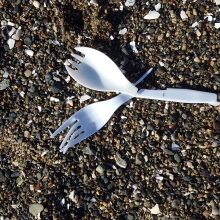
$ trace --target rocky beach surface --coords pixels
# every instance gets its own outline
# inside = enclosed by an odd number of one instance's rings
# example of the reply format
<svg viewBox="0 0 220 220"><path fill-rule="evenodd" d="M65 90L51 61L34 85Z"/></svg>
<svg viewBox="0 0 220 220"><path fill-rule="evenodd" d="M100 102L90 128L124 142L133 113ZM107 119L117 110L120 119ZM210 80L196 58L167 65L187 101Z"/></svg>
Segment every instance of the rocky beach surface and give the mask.
<svg viewBox="0 0 220 220"><path fill-rule="evenodd" d="M54 220L65 220L69 219L84 220L112 219L119 220L171 219L186 220L220 219L220 167L219 163L220 127L220 107L206 104L189 104L143 99L133 99L122 106L115 112L107 124L98 132L70 149L65 154L59 153L59 147L67 132L63 132L51 140L50 135L68 118L83 107L95 102L110 99L115 93L99 92L85 88L69 77L64 65L76 46L87 46L103 52L115 62L127 78L133 83L151 67L155 68L146 79L138 85L138 88L154 89L181 88L220 93L220 33L220 0L196 1L181 0L177 1L115 0L49 0L0 0L0 163L0 220L22 220L31 219Z"/></svg>

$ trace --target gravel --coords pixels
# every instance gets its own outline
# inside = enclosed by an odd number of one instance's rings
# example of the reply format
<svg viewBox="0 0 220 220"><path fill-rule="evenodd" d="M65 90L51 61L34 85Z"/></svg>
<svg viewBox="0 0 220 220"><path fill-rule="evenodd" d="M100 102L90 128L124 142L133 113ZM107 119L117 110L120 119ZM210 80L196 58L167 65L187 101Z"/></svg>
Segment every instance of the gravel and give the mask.
<svg viewBox="0 0 220 220"><path fill-rule="evenodd" d="M219 50L219 1L201 1L161 2L161 8L157 1L120 1L116 0L102 1L29 1L11 0L7 2L0 2L0 48L0 181L1 199L0 219L33 219L38 215L42 220L77 219L206 219L219 219L219 163L220 107L204 104L187 104L154 100L134 99L119 108L100 131L68 150L66 154L59 153L59 146L66 135L66 131L57 135L53 140L49 135L78 110L96 101L102 101L115 97L115 93L107 93L90 90L76 83L68 74L64 65L76 46L86 46L99 50L108 56L123 70L124 75L133 83L152 66L154 71L137 87L149 89L184 88L217 93L219 99L220 82L219 69L220 65ZM91 97L85 101L81 101L86 97ZM134 191L133 186L138 186Z"/></svg>

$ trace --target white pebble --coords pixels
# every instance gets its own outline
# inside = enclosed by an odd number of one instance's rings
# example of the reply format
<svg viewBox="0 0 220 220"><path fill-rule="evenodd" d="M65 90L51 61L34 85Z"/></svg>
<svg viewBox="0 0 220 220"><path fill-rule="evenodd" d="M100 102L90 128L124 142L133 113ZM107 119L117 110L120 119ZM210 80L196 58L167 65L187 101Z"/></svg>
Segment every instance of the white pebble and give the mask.
<svg viewBox="0 0 220 220"><path fill-rule="evenodd" d="M181 19L183 20L188 19L188 16L187 16L185 11L182 10L180 14Z"/></svg>
<svg viewBox="0 0 220 220"><path fill-rule="evenodd" d="M15 40L10 38L8 41L9 48L12 49L13 48L15 44Z"/></svg>
<svg viewBox="0 0 220 220"><path fill-rule="evenodd" d="M144 18L144 19L148 19L148 20L152 19L156 19L160 17L160 13L156 12L158 11L152 10L154 11L149 11L149 12Z"/></svg>
<svg viewBox="0 0 220 220"><path fill-rule="evenodd" d="M34 52L34 51L27 49L26 48L25 52L27 55L32 56L33 56Z"/></svg>
<svg viewBox="0 0 220 220"><path fill-rule="evenodd" d="M157 203L151 210L150 208L151 214L159 214L160 213L159 206Z"/></svg>
<svg viewBox="0 0 220 220"><path fill-rule="evenodd" d="M34 2L33 0L33 4L35 8L39 8L40 7L40 3L39 2L35 0Z"/></svg>
<svg viewBox="0 0 220 220"><path fill-rule="evenodd" d="M158 11L161 7L161 3L159 3L155 6L155 10Z"/></svg>
<svg viewBox="0 0 220 220"><path fill-rule="evenodd" d="M123 29L119 31L119 34L123 35L127 32L127 28L123 28Z"/></svg>
<svg viewBox="0 0 220 220"><path fill-rule="evenodd" d="M133 6L135 4L135 0L128 0L125 2L125 6Z"/></svg>

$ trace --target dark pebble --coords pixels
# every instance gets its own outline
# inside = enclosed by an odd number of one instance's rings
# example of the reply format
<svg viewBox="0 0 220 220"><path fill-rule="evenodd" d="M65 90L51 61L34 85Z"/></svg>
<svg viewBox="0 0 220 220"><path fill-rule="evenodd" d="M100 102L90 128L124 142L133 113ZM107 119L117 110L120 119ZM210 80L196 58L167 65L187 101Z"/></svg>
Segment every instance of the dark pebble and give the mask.
<svg viewBox="0 0 220 220"><path fill-rule="evenodd" d="M24 44L29 45L33 44L32 43L31 39L28 37L27 36L24 40Z"/></svg>
<svg viewBox="0 0 220 220"><path fill-rule="evenodd" d="M29 92L34 93L36 89L34 88L36 87L32 86L28 89Z"/></svg>
<svg viewBox="0 0 220 220"><path fill-rule="evenodd" d="M157 72L161 73L165 72L165 68L163 67L158 67Z"/></svg>
<svg viewBox="0 0 220 220"><path fill-rule="evenodd" d="M20 173L18 172L14 172L11 174L11 178L15 178L19 177Z"/></svg>
<svg viewBox="0 0 220 220"><path fill-rule="evenodd" d="M54 82L51 86L50 88L52 93L57 93L61 92L61 91L63 88L62 83L58 82Z"/></svg>
<svg viewBox="0 0 220 220"><path fill-rule="evenodd" d="M178 153L177 152L174 156L174 158L176 161L177 162L181 162L181 161L180 157Z"/></svg>
<svg viewBox="0 0 220 220"><path fill-rule="evenodd" d="M183 179L185 181L190 181L191 180L190 176L184 176Z"/></svg>
<svg viewBox="0 0 220 220"><path fill-rule="evenodd" d="M0 182L5 182L6 180L6 178L3 174L1 170L0 173Z"/></svg>
<svg viewBox="0 0 220 220"><path fill-rule="evenodd" d="M48 82L52 79L52 75L48 73L45 75L45 81Z"/></svg>

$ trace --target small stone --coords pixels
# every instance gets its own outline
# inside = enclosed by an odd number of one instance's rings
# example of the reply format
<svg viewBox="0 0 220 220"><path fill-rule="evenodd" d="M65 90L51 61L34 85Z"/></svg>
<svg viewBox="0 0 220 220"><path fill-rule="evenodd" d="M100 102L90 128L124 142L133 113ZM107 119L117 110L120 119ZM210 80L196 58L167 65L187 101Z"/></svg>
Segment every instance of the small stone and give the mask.
<svg viewBox="0 0 220 220"><path fill-rule="evenodd" d="M180 157L178 153L177 152L174 156L174 160L175 158L176 162L180 163L178 162L182 162L181 161Z"/></svg>
<svg viewBox="0 0 220 220"><path fill-rule="evenodd" d="M213 66L215 65L215 62L212 60L211 59L210 65Z"/></svg>
<svg viewBox="0 0 220 220"><path fill-rule="evenodd" d="M67 104L70 104L68 105L73 106L73 100L69 99L67 102Z"/></svg>
<svg viewBox="0 0 220 220"><path fill-rule="evenodd" d="M24 73L26 77L30 77L31 76L31 72L28 68Z"/></svg>
<svg viewBox="0 0 220 220"><path fill-rule="evenodd" d="M188 118L187 114L183 113L182 116L183 119L187 119Z"/></svg>
<svg viewBox="0 0 220 220"><path fill-rule="evenodd" d="M19 176L16 180L17 186L19 186L23 183L23 179L20 177Z"/></svg>
<svg viewBox="0 0 220 220"><path fill-rule="evenodd" d="M134 216L130 214L128 214L127 219L128 220L134 220Z"/></svg>
<svg viewBox="0 0 220 220"><path fill-rule="evenodd" d="M20 174L19 172L14 172L11 174L11 178L18 178Z"/></svg>
<svg viewBox="0 0 220 220"><path fill-rule="evenodd" d="M203 212L203 217L204 215L206 219L208 219L211 213L210 211L206 210Z"/></svg>
<svg viewBox="0 0 220 220"><path fill-rule="evenodd" d="M212 211L212 215L219 215L219 209L217 208L213 208Z"/></svg>
<svg viewBox="0 0 220 220"><path fill-rule="evenodd" d="M123 29L119 31L120 36L121 35L123 35L127 32L127 28L123 28Z"/></svg>
<svg viewBox="0 0 220 220"><path fill-rule="evenodd" d="M22 34L21 27L19 27L14 35L12 35L12 38L15 40L19 40Z"/></svg>
<svg viewBox="0 0 220 220"><path fill-rule="evenodd" d="M195 59L194 57L194 62L199 63L201 63L201 61L197 56Z"/></svg>
<svg viewBox="0 0 220 220"><path fill-rule="evenodd" d="M180 14L181 19L184 20L188 19L188 15L187 17L186 12L182 10Z"/></svg>
<svg viewBox="0 0 220 220"><path fill-rule="evenodd" d="M14 8L14 12L16 13L20 13L19 12L21 9L20 5L18 4L16 4Z"/></svg>
<svg viewBox="0 0 220 220"><path fill-rule="evenodd" d="M174 199L171 204L171 207L175 209L177 209L179 205L180 201L178 199Z"/></svg>
<svg viewBox="0 0 220 220"><path fill-rule="evenodd" d="M157 71L160 73L161 73L165 72L165 68L163 67L158 67Z"/></svg>
<svg viewBox="0 0 220 220"><path fill-rule="evenodd" d="M27 55L32 56L34 55L34 51L32 50L26 49L25 52Z"/></svg>
<svg viewBox="0 0 220 220"><path fill-rule="evenodd" d="M33 0L33 4L35 8L39 8L40 7L40 3L39 2L35 0L34 2Z"/></svg>
<svg viewBox="0 0 220 220"><path fill-rule="evenodd" d="M34 185L30 185L30 190L33 191L34 191Z"/></svg>
<svg viewBox="0 0 220 220"><path fill-rule="evenodd" d="M220 122L216 121L214 121L213 124L213 128L218 131L219 129L220 131Z"/></svg>
<svg viewBox="0 0 220 220"><path fill-rule="evenodd" d="M29 92L34 93L36 89L34 86L31 86L28 90Z"/></svg>
<svg viewBox="0 0 220 220"><path fill-rule="evenodd" d="M159 206L157 203L151 210L150 208L151 214L156 214L156 215L160 213Z"/></svg>
<svg viewBox="0 0 220 220"><path fill-rule="evenodd" d="M45 81L48 82L52 79L52 78L51 74L47 73L45 76Z"/></svg>
<svg viewBox="0 0 220 220"><path fill-rule="evenodd" d="M143 18L146 19L151 20L152 19L156 19L160 17L160 13L156 12L158 11L152 10L154 11L149 11L149 13Z"/></svg>
<svg viewBox="0 0 220 220"><path fill-rule="evenodd" d="M126 6L133 6L134 5L136 0L126 0L125 5Z"/></svg>
<svg viewBox="0 0 220 220"><path fill-rule="evenodd" d="M60 82L55 82L51 85L50 89L52 93L59 93L63 88L62 83Z"/></svg>
<svg viewBox="0 0 220 220"><path fill-rule="evenodd" d="M153 130L153 126L149 124L147 126L147 130L150 130L148 131Z"/></svg>
<svg viewBox="0 0 220 220"><path fill-rule="evenodd" d="M201 32L197 29L196 32L196 34L199 38L201 36Z"/></svg>
<svg viewBox="0 0 220 220"><path fill-rule="evenodd" d="M83 150L83 153L89 155L95 155L96 153L97 152L93 149L89 147L85 147Z"/></svg>
<svg viewBox="0 0 220 220"><path fill-rule="evenodd" d="M30 138L30 132L28 131L24 131L24 137L29 138Z"/></svg>
<svg viewBox="0 0 220 220"><path fill-rule="evenodd" d="M33 44L32 43L31 39L28 37L27 36L24 40L24 44L29 45Z"/></svg>
<svg viewBox="0 0 220 220"><path fill-rule="evenodd" d="M15 40L10 38L8 41L9 49L12 49L13 48L15 44Z"/></svg>
<svg viewBox="0 0 220 220"><path fill-rule="evenodd" d="M165 154L172 155L176 154L170 150L166 148L162 148Z"/></svg>
<svg viewBox="0 0 220 220"><path fill-rule="evenodd" d="M185 181L190 181L191 180L190 176L184 176L183 179Z"/></svg>
<svg viewBox="0 0 220 220"><path fill-rule="evenodd" d="M4 79L4 80L0 82L0 90L3 90L10 86L10 80L8 79Z"/></svg>
<svg viewBox="0 0 220 220"><path fill-rule="evenodd" d="M3 174L1 170L0 171L0 182L5 182L6 180L6 178Z"/></svg>
<svg viewBox="0 0 220 220"><path fill-rule="evenodd" d="M17 41L15 44L15 47L19 47L23 44L22 43L21 41Z"/></svg>
<svg viewBox="0 0 220 220"><path fill-rule="evenodd" d="M6 26L7 25L7 21L3 20L1 22L1 26Z"/></svg>
<svg viewBox="0 0 220 220"><path fill-rule="evenodd" d="M42 211L43 211L44 207L42 204L36 203L35 204L31 204L29 207L29 211L32 215L36 216L37 215Z"/></svg>
<svg viewBox="0 0 220 220"><path fill-rule="evenodd" d="M104 165L99 165L96 169L97 172L101 174L103 174L105 170L106 169Z"/></svg>

